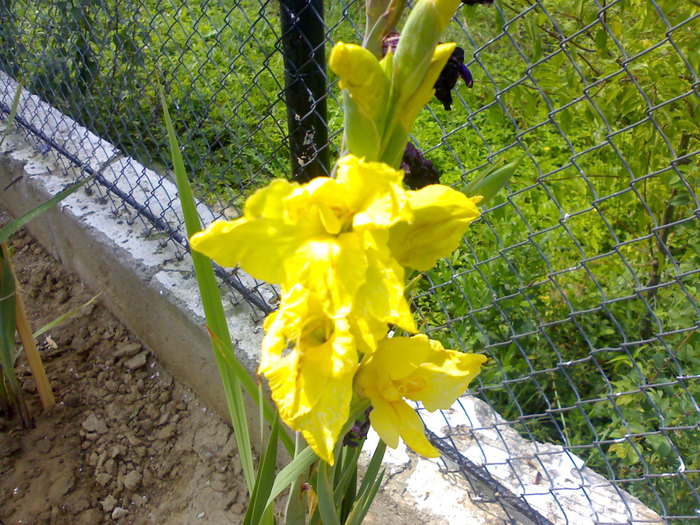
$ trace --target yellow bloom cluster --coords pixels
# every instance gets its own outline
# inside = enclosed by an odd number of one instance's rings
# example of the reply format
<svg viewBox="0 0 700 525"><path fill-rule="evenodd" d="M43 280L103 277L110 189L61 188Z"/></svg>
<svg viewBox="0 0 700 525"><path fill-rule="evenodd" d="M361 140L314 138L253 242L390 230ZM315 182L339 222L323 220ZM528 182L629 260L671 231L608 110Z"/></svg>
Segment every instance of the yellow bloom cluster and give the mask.
<svg viewBox="0 0 700 525"><path fill-rule="evenodd" d="M422 424L404 398L423 402L427 409L447 408L475 376L485 358L443 349L440 344L423 336L387 338L390 324L414 334L417 330L404 294L405 268L426 270L455 249L468 225L480 215L475 200L445 186L429 186L417 191L406 191L402 185L403 172L384 164L348 155L338 160L336 178L319 177L303 185L278 179L248 199L242 217L233 221L217 221L190 239L191 246L225 266L239 265L253 276L281 286L281 307L266 319L260 373L266 377L283 421L301 433L319 457L332 464L335 446L349 417L353 394L368 399L374 407L370 421L387 445L396 446L399 434L416 452L433 457L438 453L425 439Z"/></svg>
<svg viewBox="0 0 700 525"><path fill-rule="evenodd" d="M395 53L390 52L381 60L369 50L357 45L340 42L333 47L329 59L329 68L339 76L339 85L343 91L345 107L345 138L347 151L371 161L380 161L397 168L401 161L412 125L418 113L428 102L433 95L436 81L455 48L457 44L437 44L440 36L460 3L460 0L421 0L416 4L408 18Z"/></svg>

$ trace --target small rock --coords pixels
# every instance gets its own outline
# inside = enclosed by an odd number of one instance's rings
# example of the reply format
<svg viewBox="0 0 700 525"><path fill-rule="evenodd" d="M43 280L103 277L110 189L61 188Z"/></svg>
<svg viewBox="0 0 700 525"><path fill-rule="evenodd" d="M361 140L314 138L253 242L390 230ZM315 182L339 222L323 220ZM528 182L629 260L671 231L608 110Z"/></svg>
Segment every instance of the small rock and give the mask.
<svg viewBox="0 0 700 525"><path fill-rule="evenodd" d="M65 495L68 494L75 484L75 478L72 471L64 471L58 475L51 485L48 492L48 498L51 503L56 504L62 503Z"/></svg>
<svg viewBox="0 0 700 525"><path fill-rule="evenodd" d="M139 353L142 349L142 345L138 343L132 343L119 346L113 354L117 357L130 357L135 355Z"/></svg>
<svg viewBox="0 0 700 525"><path fill-rule="evenodd" d="M113 477L113 476L110 475L106 473L102 472L103 473L98 473L95 477L96 482L100 485L103 486L107 486L111 481Z"/></svg>
<svg viewBox="0 0 700 525"><path fill-rule="evenodd" d="M106 434L108 431L106 424L94 414L90 414L82 424L82 427L88 432L95 432L99 434Z"/></svg>
<svg viewBox="0 0 700 525"><path fill-rule="evenodd" d="M51 442L48 438L44 437L37 442L36 445L37 450L43 454L47 454L50 450L52 446Z"/></svg>
<svg viewBox="0 0 700 525"><path fill-rule="evenodd" d="M125 367L130 370L135 370L141 368L145 366L147 361L147 353L148 352L144 351L131 358L124 362Z"/></svg>
<svg viewBox="0 0 700 525"><path fill-rule="evenodd" d="M22 389L26 392L31 393L35 393L37 390L37 386L34 380L30 378L29 378L24 381L22 385Z"/></svg>
<svg viewBox="0 0 700 525"><path fill-rule="evenodd" d="M142 441L138 438L137 438L132 432L125 433L126 438L130 445L133 446L138 446L142 444Z"/></svg>
<svg viewBox="0 0 700 525"><path fill-rule="evenodd" d="M125 517L129 514L128 510L122 507L117 507L113 509L112 514L111 516L113 520L118 520Z"/></svg>
<svg viewBox="0 0 700 525"><path fill-rule="evenodd" d="M127 489L133 491L137 489L141 484L141 479L142 481L141 474L137 471L132 469L124 478L124 484Z"/></svg>
<svg viewBox="0 0 700 525"><path fill-rule="evenodd" d="M20 440L15 438L8 433L2 433L0 436L0 457L10 456L21 449L21 445Z"/></svg>
<svg viewBox="0 0 700 525"><path fill-rule="evenodd" d="M78 395L74 394L68 394L64 397L63 402L64 406L75 407L79 407L81 403L80 401L80 397Z"/></svg>
<svg viewBox="0 0 700 525"><path fill-rule="evenodd" d="M102 521L102 515L98 509L93 508L85 511L78 515L75 522L75 525L93 525Z"/></svg>
<svg viewBox="0 0 700 525"><path fill-rule="evenodd" d="M148 500L147 496L143 495L134 494L131 499L132 504L133 504L139 507L143 507L148 501Z"/></svg>
<svg viewBox="0 0 700 525"><path fill-rule="evenodd" d="M220 474L213 477L210 485L213 490L220 493L224 493L228 490L230 481L228 476L222 475Z"/></svg>
<svg viewBox="0 0 700 525"><path fill-rule="evenodd" d="M64 288L60 288L54 295L55 298L58 303L61 304L65 303L69 298L69 294Z"/></svg>
<svg viewBox="0 0 700 525"><path fill-rule="evenodd" d="M176 430L174 424L171 423L163 427L158 430L155 435L155 438L159 440L168 440L174 436Z"/></svg>
<svg viewBox="0 0 700 525"><path fill-rule="evenodd" d="M162 373L160 383L163 387L167 388L171 387L173 383L173 379L172 376L166 373Z"/></svg>
<svg viewBox="0 0 700 525"><path fill-rule="evenodd" d="M114 497L114 496L110 494L105 499L100 502L105 513L109 513L113 511L117 505L117 501Z"/></svg>
<svg viewBox="0 0 700 525"><path fill-rule="evenodd" d="M127 449L122 445L114 445L111 450L110 455L111 458L113 459L119 456L123 456L126 455Z"/></svg>
<svg viewBox="0 0 700 525"><path fill-rule="evenodd" d="M105 462L103 466L102 471L110 475L113 475L115 468L115 461L114 459L110 459Z"/></svg>

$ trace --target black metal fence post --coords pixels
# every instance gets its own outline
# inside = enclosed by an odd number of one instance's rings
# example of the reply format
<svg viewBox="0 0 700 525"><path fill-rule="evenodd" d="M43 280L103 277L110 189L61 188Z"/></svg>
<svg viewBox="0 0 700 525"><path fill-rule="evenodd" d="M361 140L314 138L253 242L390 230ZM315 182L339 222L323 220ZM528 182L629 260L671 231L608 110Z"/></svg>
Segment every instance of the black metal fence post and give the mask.
<svg viewBox="0 0 700 525"><path fill-rule="evenodd" d="M298 181L304 182L318 176L329 175L328 132L326 114L326 104L327 78L325 68L323 0L280 0L280 10L282 34L282 50L284 55L285 85L291 162L293 178Z"/></svg>

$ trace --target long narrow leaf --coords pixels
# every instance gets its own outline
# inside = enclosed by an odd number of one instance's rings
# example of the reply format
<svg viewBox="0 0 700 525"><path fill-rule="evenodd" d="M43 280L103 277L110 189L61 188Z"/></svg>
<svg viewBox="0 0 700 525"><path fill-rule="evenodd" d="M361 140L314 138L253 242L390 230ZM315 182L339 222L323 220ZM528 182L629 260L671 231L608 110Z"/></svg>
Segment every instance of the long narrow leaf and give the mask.
<svg viewBox="0 0 700 525"><path fill-rule="evenodd" d="M285 525L306 525L306 507L304 501L304 495L302 492L302 484L306 482L306 476L298 476L290 486L287 505L285 511ZM295 450L294 457L300 454L302 450L308 446L302 437L300 433L295 433Z"/></svg>
<svg viewBox="0 0 700 525"><path fill-rule="evenodd" d="M264 514L271 512L272 506L267 504L267 499L274 483L277 454L279 426L279 419L276 418L272 426L270 436L267 447L262 457L255 484L248 509L244 518L243 525L257 525L262 523Z"/></svg>
<svg viewBox="0 0 700 525"><path fill-rule="evenodd" d="M10 236L16 232L26 224L74 192L86 183L89 178L78 182L66 188L51 198L17 218L8 223L0 229L0 243L6 241Z"/></svg>
<svg viewBox="0 0 700 525"><path fill-rule="evenodd" d="M361 451L361 447L345 447L344 451L344 455L341 475L335 485L334 494L336 501L338 501L346 494L351 482L356 475L357 469L357 462ZM356 490L353 487L353 492Z"/></svg>
<svg viewBox="0 0 700 525"><path fill-rule="evenodd" d="M375 481L377 479L386 448L386 444L381 440L379 440L364 476L363 480L358 491L358 498L362 498L371 490L371 486Z"/></svg>
<svg viewBox="0 0 700 525"><path fill-rule="evenodd" d="M382 483L384 476L384 471L383 469L376 479L374 479L372 483L368 484L366 492L358 498L352 511L343 525L361 525L370 508L373 501Z"/></svg>
<svg viewBox="0 0 700 525"><path fill-rule="evenodd" d="M335 502L333 495L333 489L329 478L328 469L328 464L322 461L317 476L318 510L324 525L341 525L336 511Z"/></svg>
<svg viewBox="0 0 700 525"><path fill-rule="evenodd" d="M15 312L15 281L9 265L5 263L0 251L0 366L13 394L19 391L19 385L17 381L14 369L14 356L16 321Z"/></svg>
<svg viewBox="0 0 700 525"><path fill-rule="evenodd" d="M314 461L319 460L311 448L307 448L292 459L290 463L281 470L276 477L268 498L267 505L271 504L277 496L293 483L303 472L309 468Z"/></svg>
<svg viewBox="0 0 700 525"><path fill-rule="evenodd" d="M191 256L212 341L215 357L223 385L246 481L249 493L253 492L255 478L250 437L239 378L229 365L231 360L224 359L228 355L235 355L219 292L210 260L203 255L192 251ZM177 138L167 107L161 87L159 91L167 131L171 155L188 238L202 229Z"/></svg>
<svg viewBox="0 0 700 525"><path fill-rule="evenodd" d="M17 113L23 89L22 82L18 83L16 92L11 105L10 112L7 121L7 126L0 138L0 147L4 142L5 138L6 138L10 131L10 127L14 121Z"/></svg>
<svg viewBox="0 0 700 525"><path fill-rule="evenodd" d="M37 339L41 335L54 328L55 328L68 321L78 314L81 310L90 306L93 302L97 300L101 293L98 293L86 302L85 303L74 308L41 327L32 334L33 339Z"/></svg>
<svg viewBox="0 0 700 525"><path fill-rule="evenodd" d="M477 178L465 186L464 193L470 196L482 196L482 200L479 204L482 206L502 189L513 175L524 158L527 154L523 154L515 160L497 169L488 169L486 174Z"/></svg>
<svg viewBox="0 0 700 525"><path fill-rule="evenodd" d="M231 414L238 441L240 429L236 429L236 421L242 426L242 421L245 417L241 396L234 394L241 384L256 403L260 403L257 385L242 365L236 360L217 283L210 260L206 256L192 251L193 264L199 285L210 334L216 334L216 341L213 337L215 354L220 371L226 368L234 379L231 391L233 395L229 401L235 401L234 409L237 414L234 421L234 413ZM165 120L173 165L188 236L188 238L202 229L196 205L186 173L176 134L166 104L164 95L160 86L159 93ZM251 450L250 443L243 449L243 443L238 443L246 478L251 485L254 479ZM274 420L276 412L269 400L264 397L262 401L265 417L271 424ZM293 449L293 442L287 432L281 431L279 438L291 455ZM247 421L245 434L248 435ZM232 410L232 406L229 402L229 409Z"/></svg>

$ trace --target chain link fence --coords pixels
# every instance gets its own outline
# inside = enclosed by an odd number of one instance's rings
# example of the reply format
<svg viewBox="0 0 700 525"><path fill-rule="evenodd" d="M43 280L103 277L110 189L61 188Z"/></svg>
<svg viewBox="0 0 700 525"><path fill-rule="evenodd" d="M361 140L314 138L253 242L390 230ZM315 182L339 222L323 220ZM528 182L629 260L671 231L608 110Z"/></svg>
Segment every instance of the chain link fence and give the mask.
<svg viewBox="0 0 700 525"><path fill-rule="evenodd" d="M634 495L669 524L700 520L700 321L700 204L698 200L700 133L699 47L700 4L693 0L500 0L491 5L462 6L445 37L463 47L474 85L457 84L450 111L436 99L418 118L412 140L438 171L443 183L460 187L489 165L525 156L517 174L469 231L461 248L420 279L412 300L422 330L451 348L485 352L490 361L471 392L502 416L478 417L469 396L463 402L465 426L446 413L441 422L425 418L449 470L464 474L471 483L470 496L501 502L514 523L576 522L563 510L546 512L536 505L537 496L547 496L560 510L572 507L565 494L584 485L574 474L573 486L544 474L525 481L518 460L536 461L562 450L580 474L583 464L608 479L613 489ZM364 2L282 1L299 9L291 14L276 1L228 0L50 1L0 0L0 69L68 116L166 178L169 152L160 116L157 83L165 88L191 178L201 198L220 217L236 218L246 197L275 177L303 177L321 173L338 155L342 117L338 90L331 77L324 86L304 84L324 73L323 54L336 41L358 42L364 22ZM163 197L158 188L129 186L101 176L100 168L114 152L97 152L92 166L76 160L70 149L52 139L53 122L43 126L19 118L21 125L64 159L97 178L93 188L129 217L151 224L154 232L186 249L182 225L172 220L173 195ZM269 293L221 269L220 274L263 315L275 307ZM323 27L319 43L298 34L291 48L288 37L309 19ZM623 497L618 520L596 509L594 522L634 522L635 512ZM510 454L498 461L486 452L486 430ZM498 479L499 466L518 478L512 486ZM291 49L302 50L294 67L288 61ZM595 507L595 496L584 488L582 497ZM295 106L300 94L308 93L306 106ZM517 437L504 437L507 428L517 430ZM526 453L521 437L536 448ZM478 450L470 459L465 442Z"/></svg>

